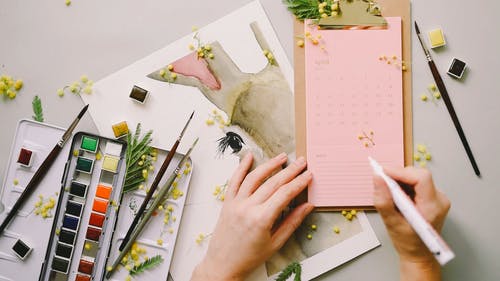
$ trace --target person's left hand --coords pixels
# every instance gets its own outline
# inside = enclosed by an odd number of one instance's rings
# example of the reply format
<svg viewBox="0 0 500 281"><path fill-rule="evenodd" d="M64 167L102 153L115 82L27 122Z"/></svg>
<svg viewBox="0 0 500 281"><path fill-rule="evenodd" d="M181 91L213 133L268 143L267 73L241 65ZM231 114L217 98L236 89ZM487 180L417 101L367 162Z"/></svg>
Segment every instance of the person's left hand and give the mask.
<svg viewBox="0 0 500 281"><path fill-rule="evenodd" d="M310 203L304 203L295 208L279 225L275 226L276 221L292 199L305 189L312 179L312 174L308 171L301 172L306 168L306 161L301 157L286 168L272 176L287 160L286 154L281 154L256 168L253 172L248 173L253 161L252 155L248 154L243 159L229 182L226 193L224 205L214 232L212 235L206 256L196 268L191 280L244 280L254 269L265 261L281 248L307 215L314 209Z"/></svg>

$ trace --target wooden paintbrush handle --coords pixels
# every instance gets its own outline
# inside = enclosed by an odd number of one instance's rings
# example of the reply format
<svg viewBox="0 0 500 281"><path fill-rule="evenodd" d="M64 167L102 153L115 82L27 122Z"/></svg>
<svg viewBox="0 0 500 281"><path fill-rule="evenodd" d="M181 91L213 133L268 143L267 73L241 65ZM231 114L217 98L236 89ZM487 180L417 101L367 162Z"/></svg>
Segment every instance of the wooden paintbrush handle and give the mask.
<svg viewBox="0 0 500 281"><path fill-rule="evenodd" d="M480 176L480 172L471 150L460 123L449 96L447 90L441 77L433 60L429 61L429 66L436 83L437 87L440 92L444 102L450 115L464 147L471 163L473 167L474 171L477 176Z"/></svg>

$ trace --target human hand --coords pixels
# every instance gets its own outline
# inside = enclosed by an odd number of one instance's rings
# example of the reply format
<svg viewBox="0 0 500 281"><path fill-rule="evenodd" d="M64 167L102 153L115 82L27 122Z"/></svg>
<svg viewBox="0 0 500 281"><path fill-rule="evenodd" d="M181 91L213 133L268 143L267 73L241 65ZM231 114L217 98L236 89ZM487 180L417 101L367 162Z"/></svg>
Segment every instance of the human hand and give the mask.
<svg viewBox="0 0 500 281"><path fill-rule="evenodd" d="M374 176L374 203L376 208L382 217L395 248L399 254L402 278L407 280L410 275L415 276L424 271L435 276L419 280L439 280L438 275L440 276L440 268L432 254L418 236L406 220L396 208L392 199L392 196L386 184L381 177ZM435 188L431 174L428 170L411 167L405 168L384 168L384 172L390 177L399 182L413 187L415 194L414 201L418 210L427 221L440 233L450 206L450 202L444 194Z"/></svg>
<svg viewBox="0 0 500 281"><path fill-rule="evenodd" d="M312 176L309 171L302 172L306 167L305 159L301 157L284 169L273 175L287 160L286 154L281 154L261 165L249 173L253 160L252 154L248 154L243 159L229 182L223 207L217 224L211 238L206 256L193 272L192 280L243 280L257 267L279 250L305 218L313 209L313 205L309 203L304 203L298 206L276 227L275 222L290 202L294 198L310 183Z"/></svg>

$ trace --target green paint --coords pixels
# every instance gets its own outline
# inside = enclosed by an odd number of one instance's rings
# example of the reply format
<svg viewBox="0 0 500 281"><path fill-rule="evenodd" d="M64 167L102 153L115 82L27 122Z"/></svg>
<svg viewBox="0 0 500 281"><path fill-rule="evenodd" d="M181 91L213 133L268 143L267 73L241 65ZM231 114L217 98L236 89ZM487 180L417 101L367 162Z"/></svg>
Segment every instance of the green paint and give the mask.
<svg viewBox="0 0 500 281"><path fill-rule="evenodd" d="M96 138L91 137L87 136L83 136L82 138L81 145L81 149L91 152L95 153L97 151L98 143L98 139Z"/></svg>
<svg viewBox="0 0 500 281"><path fill-rule="evenodd" d="M81 171L87 173L91 173L93 166L93 160L81 157L78 157L76 164L76 170Z"/></svg>

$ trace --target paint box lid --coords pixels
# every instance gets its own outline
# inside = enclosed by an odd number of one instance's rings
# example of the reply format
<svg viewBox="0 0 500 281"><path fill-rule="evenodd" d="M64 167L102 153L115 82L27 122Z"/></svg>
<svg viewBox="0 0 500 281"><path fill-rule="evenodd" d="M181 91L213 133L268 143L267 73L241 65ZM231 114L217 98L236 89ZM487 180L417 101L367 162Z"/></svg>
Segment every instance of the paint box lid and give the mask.
<svg viewBox="0 0 500 281"><path fill-rule="evenodd" d="M18 121L12 140L9 153L2 158L6 165L2 178L2 192L0 192L0 201L3 206L9 206L13 204L12 199L18 197L20 189L23 185L19 185L14 188L9 188L13 182L28 183L36 168L47 156L64 133L66 129L46 123L42 123L26 119ZM5 259L0 259L0 275L7 280L38 280L40 273L40 266L35 267L29 265L42 265L52 234L52 219L45 219L32 213L28 215L33 208L36 202L26 202L25 207L9 226L9 231L16 234L14 239L11 239L9 243L5 243ZM64 168L68 158L66 157L70 152L70 145L65 145L50 169L46 173L43 180L44 184L37 185L35 197L42 194L44 198L52 197L57 192L61 192L61 179L64 174ZM22 166L27 162L18 163L20 150L24 148L31 151L30 167ZM58 209L59 201L54 200L54 210ZM0 217L5 216L8 209L3 208ZM16 242L19 238L26 246ZM51 261L46 264L50 271Z"/></svg>

